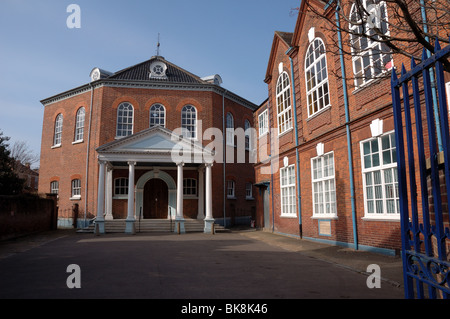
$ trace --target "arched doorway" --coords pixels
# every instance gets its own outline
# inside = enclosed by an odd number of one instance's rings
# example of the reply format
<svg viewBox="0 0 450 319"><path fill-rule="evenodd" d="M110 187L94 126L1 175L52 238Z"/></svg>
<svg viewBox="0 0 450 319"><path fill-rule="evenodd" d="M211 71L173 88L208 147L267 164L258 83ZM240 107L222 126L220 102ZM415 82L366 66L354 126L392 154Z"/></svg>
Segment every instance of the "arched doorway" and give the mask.
<svg viewBox="0 0 450 319"><path fill-rule="evenodd" d="M144 187L143 200L143 219L160 219L167 218L168 214L168 187L166 183L162 180L158 178L153 178L148 181Z"/></svg>
<svg viewBox="0 0 450 319"><path fill-rule="evenodd" d="M136 219L143 218L149 218L144 216L144 211L145 201L152 201L151 189L155 189L157 187L147 183L153 181L159 181L161 184L164 190L167 197L166 201L166 209L157 209L159 217L149 217L151 218L170 218L175 219L176 211L176 205L177 201L176 196L176 184L173 178L166 172L157 170L153 170L146 173L140 177L136 184L136 191L135 214ZM153 202L158 198L159 202L161 197L154 197ZM153 214L150 210L150 215L154 215ZM166 184L163 187L162 184ZM151 205L151 203L145 206ZM164 211L165 215L162 215Z"/></svg>

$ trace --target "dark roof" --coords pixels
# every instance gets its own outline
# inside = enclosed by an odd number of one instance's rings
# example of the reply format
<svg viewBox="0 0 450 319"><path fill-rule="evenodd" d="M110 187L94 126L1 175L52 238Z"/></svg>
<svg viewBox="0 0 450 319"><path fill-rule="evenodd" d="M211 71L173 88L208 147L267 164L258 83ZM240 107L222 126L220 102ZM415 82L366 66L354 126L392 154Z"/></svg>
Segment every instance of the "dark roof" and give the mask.
<svg viewBox="0 0 450 319"><path fill-rule="evenodd" d="M292 39L293 37L293 33L288 32L276 31L275 33L279 35L282 40L289 46L291 46Z"/></svg>
<svg viewBox="0 0 450 319"><path fill-rule="evenodd" d="M126 80L149 81L154 81L178 83L197 83L202 84L207 83L201 79L201 78L185 70L166 60L160 56L155 56L151 58L151 59L138 64L119 71L106 78L107 79ZM151 80L149 76L150 72L150 65L156 60L164 62L167 65L166 78L153 78Z"/></svg>

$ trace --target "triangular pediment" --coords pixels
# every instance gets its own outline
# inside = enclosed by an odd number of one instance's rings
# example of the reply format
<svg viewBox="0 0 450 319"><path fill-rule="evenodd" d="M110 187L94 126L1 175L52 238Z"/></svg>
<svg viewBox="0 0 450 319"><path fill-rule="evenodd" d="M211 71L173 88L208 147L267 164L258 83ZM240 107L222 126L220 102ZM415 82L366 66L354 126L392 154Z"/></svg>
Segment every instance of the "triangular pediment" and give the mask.
<svg viewBox="0 0 450 319"><path fill-rule="evenodd" d="M103 155L114 155L121 154L126 156L127 154L140 155L157 155L170 157L173 152L187 151L192 154L202 154L208 156L213 156L213 151L196 142L179 135L168 129L157 126L117 140L103 145L97 149L98 154Z"/></svg>

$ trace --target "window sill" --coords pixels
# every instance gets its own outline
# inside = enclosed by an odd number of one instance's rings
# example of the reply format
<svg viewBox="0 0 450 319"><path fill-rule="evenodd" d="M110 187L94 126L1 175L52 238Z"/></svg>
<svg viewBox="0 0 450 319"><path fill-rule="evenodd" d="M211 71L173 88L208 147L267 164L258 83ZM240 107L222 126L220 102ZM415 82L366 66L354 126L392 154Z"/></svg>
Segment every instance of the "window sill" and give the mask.
<svg viewBox="0 0 450 319"><path fill-rule="evenodd" d="M234 200L238 199L234 196L227 196L227 199Z"/></svg>
<svg viewBox="0 0 450 319"><path fill-rule="evenodd" d="M360 218L365 221L374 221L391 222L400 222L400 216L396 217L389 218L382 216L384 217L369 217L365 216L365 217Z"/></svg>
<svg viewBox="0 0 450 319"><path fill-rule="evenodd" d="M74 196L69 199L72 201L76 201L81 200L81 196L79 194L78 196Z"/></svg>
<svg viewBox="0 0 450 319"><path fill-rule="evenodd" d="M309 121L320 115L325 112L330 108L331 108L331 104L326 105L328 106L323 107L323 108L312 115L310 115L307 119L307 121Z"/></svg>
<svg viewBox="0 0 450 319"><path fill-rule="evenodd" d="M113 196L112 199L117 199L121 200L124 199L128 199L128 195L115 195L117 196Z"/></svg>
<svg viewBox="0 0 450 319"><path fill-rule="evenodd" d="M292 126L291 128L287 130L282 133L280 133L278 134L278 138L279 138L285 135L294 130Z"/></svg>
<svg viewBox="0 0 450 319"><path fill-rule="evenodd" d="M255 198L253 197L246 197L246 200L252 201L250 200L255 200Z"/></svg>
<svg viewBox="0 0 450 319"><path fill-rule="evenodd" d="M194 195L196 196L190 195L185 195L184 194L183 199L198 199L198 196Z"/></svg>
<svg viewBox="0 0 450 319"><path fill-rule="evenodd" d="M72 142L72 146L73 145L84 143L84 140L79 140Z"/></svg>
<svg viewBox="0 0 450 319"><path fill-rule="evenodd" d="M60 148L61 146L61 144L56 144L58 145L54 145L50 148L53 149Z"/></svg>
<svg viewBox="0 0 450 319"><path fill-rule="evenodd" d="M260 139L265 136L268 135L268 131L261 134L260 132L258 139L259 138Z"/></svg>
<svg viewBox="0 0 450 319"><path fill-rule="evenodd" d="M280 215L280 218L297 218L297 215Z"/></svg>
<svg viewBox="0 0 450 319"><path fill-rule="evenodd" d="M376 84L382 81L383 80L390 79L390 75L393 69L396 69L395 66L390 69L376 76L376 77L369 80L365 83L356 88L352 91L352 94L356 94L371 86Z"/></svg>
<svg viewBox="0 0 450 319"><path fill-rule="evenodd" d="M336 220L339 218L336 216L312 216L311 219L322 220Z"/></svg>

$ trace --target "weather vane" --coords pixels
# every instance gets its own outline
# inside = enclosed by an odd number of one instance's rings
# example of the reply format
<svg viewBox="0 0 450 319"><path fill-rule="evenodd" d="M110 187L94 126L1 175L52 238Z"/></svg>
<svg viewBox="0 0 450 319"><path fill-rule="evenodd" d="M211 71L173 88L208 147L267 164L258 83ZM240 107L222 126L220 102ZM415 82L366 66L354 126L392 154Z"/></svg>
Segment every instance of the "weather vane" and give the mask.
<svg viewBox="0 0 450 319"><path fill-rule="evenodd" d="M158 32L158 36L157 49L157 56L160 56L160 35Z"/></svg>

